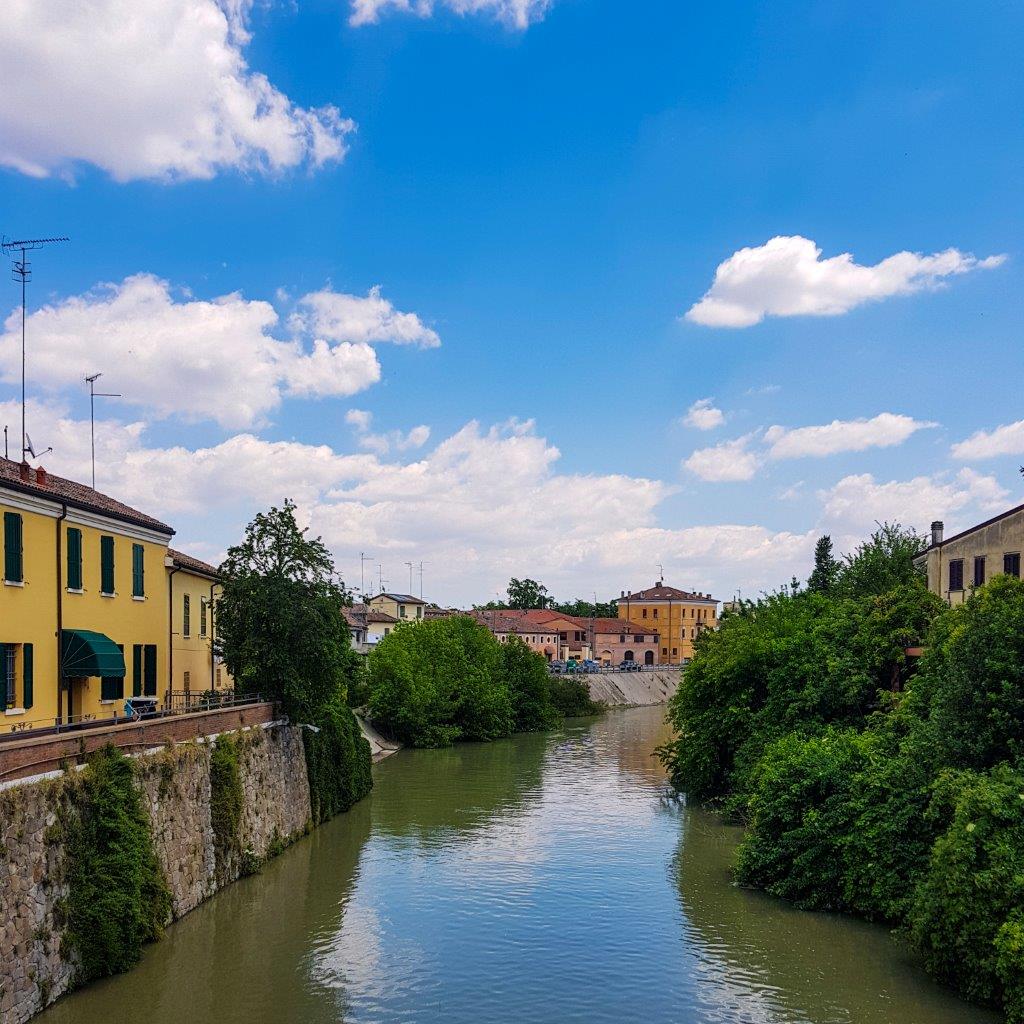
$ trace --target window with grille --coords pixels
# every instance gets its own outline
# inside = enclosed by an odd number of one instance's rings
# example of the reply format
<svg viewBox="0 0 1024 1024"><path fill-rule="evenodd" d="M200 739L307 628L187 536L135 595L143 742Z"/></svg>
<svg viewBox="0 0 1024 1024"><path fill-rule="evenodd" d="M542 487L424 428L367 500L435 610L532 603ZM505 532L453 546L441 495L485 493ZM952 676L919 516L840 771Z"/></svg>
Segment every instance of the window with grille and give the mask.
<svg viewBox="0 0 1024 1024"><path fill-rule="evenodd" d="M1004 556L1004 573L1011 575L1020 578L1020 553L1006 553Z"/></svg>
<svg viewBox="0 0 1024 1024"><path fill-rule="evenodd" d="M190 637L191 633L190 626L190 595L183 595L183 612L182 633L184 637Z"/></svg>
<svg viewBox="0 0 1024 1024"><path fill-rule="evenodd" d="M16 706L16 691L17 687L16 660L17 647L13 644L5 644L3 661L4 679L5 707L12 708Z"/></svg>

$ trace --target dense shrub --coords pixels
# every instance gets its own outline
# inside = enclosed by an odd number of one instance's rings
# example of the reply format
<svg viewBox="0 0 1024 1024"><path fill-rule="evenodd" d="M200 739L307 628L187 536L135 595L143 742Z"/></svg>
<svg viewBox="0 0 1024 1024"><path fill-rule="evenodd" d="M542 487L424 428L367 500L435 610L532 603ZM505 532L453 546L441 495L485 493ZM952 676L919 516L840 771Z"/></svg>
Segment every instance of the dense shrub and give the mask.
<svg viewBox="0 0 1024 1024"><path fill-rule="evenodd" d="M532 732L545 730L557 725L561 716L552 699L552 680L544 660L517 637L512 636L502 647L502 671L509 693L512 709L513 732Z"/></svg>
<svg viewBox="0 0 1024 1024"><path fill-rule="evenodd" d="M210 805L216 867L219 875L223 877L227 872L232 856L240 853L240 827L244 796L239 765L238 745L234 736L222 733L218 738L211 753L210 762Z"/></svg>
<svg viewBox="0 0 1024 1024"><path fill-rule="evenodd" d="M592 699L588 685L580 679L570 675L550 677L550 697L553 707L560 716L566 718L586 717L600 714L604 709L604 705Z"/></svg>
<svg viewBox="0 0 1024 1024"><path fill-rule="evenodd" d="M171 897L154 852L150 827L135 781L132 763L123 753L109 745L92 755L80 778L71 786L63 809L68 887L65 940L78 956L79 968L76 980L81 983L128 970L140 960L143 944L158 937L171 912Z"/></svg>

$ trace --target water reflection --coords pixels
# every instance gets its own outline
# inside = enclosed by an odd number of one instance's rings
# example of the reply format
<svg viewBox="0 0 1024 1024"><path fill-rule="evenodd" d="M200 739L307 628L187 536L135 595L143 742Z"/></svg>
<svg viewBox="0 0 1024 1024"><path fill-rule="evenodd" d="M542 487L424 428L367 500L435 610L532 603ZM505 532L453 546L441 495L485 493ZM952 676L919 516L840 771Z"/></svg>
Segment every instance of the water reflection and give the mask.
<svg viewBox="0 0 1024 1024"><path fill-rule="evenodd" d="M840 918L806 915L730 886L727 872L736 833L674 800L652 751L668 734L659 708L611 714L601 721L571 722L558 733L440 751L406 751L376 767L374 795L286 852L257 877L237 884L174 926L134 972L70 996L41 1018L41 1024L180 1024L181 1020L225 1024L296 1021L305 1024L478 1024L482 1021L684 1024L720 1022L961 1024L985 1018L934 987L900 957L884 932Z"/></svg>

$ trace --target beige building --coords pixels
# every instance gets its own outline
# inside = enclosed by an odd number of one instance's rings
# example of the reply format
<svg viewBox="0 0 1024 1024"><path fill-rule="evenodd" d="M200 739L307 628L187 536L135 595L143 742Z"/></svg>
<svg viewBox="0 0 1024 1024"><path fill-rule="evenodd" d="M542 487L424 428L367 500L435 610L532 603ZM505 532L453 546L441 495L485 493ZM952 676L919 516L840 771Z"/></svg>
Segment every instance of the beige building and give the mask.
<svg viewBox="0 0 1024 1024"><path fill-rule="evenodd" d="M182 694L195 694L232 687L233 683L221 658L214 653L215 634L214 607L221 591L220 576L214 567L188 554L168 548L165 560L168 575L170 624L168 676L172 700Z"/></svg>
<svg viewBox="0 0 1024 1024"><path fill-rule="evenodd" d="M1024 549L1024 504L948 538L944 538L944 524L940 520L932 523L930 545L915 559L915 564L927 573L928 588L950 604L961 604L975 587L980 586L996 575L1003 573L1019 577L1021 573L1021 554Z"/></svg>
<svg viewBox="0 0 1024 1024"><path fill-rule="evenodd" d="M386 614L400 621L422 621L424 617L424 612L427 606L425 601L412 595L384 592L370 598L366 602L370 610Z"/></svg>

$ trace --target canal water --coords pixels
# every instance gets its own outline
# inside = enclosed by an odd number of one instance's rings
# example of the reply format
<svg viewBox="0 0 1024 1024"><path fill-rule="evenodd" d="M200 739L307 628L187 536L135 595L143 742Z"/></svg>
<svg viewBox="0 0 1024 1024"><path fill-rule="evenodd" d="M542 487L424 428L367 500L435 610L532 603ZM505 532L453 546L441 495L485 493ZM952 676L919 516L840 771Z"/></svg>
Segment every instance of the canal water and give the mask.
<svg viewBox="0 0 1024 1024"><path fill-rule="evenodd" d="M729 865L739 834L707 815L687 808L671 793L652 751L667 737L660 707L612 712L602 719L571 723L560 732L437 751L405 751L376 766L373 796L285 852L258 875L234 885L169 929L136 970L74 994L37 1019L43 1024L259 1024L263 1022L421 1024L636 1022L643 1024L968 1024L996 1020L930 982L885 930L836 916L808 914L729 884Z"/></svg>

